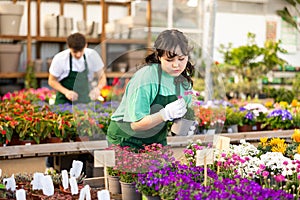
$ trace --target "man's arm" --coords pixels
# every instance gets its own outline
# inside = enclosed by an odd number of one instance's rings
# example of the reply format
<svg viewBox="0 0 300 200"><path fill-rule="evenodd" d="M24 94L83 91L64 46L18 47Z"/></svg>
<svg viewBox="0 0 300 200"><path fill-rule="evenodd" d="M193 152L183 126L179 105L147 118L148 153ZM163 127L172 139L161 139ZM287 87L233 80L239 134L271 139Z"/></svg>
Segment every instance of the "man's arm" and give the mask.
<svg viewBox="0 0 300 200"><path fill-rule="evenodd" d="M96 71L96 75L98 79L98 84L97 86L99 89L100 90L105 86L107 85L107 79L103 68L97 72Z"/></svg>
<svg viewBox="0 0 300 200"><path fill-rule="evenodd" d="M78 95L77 93L62 86L55 76L54 76L51 74L49 74L48 81L49 86L50 86L57 91L58 91L65 95L67 99L71 100L72 101L76 100L78 99Z"/></svg>

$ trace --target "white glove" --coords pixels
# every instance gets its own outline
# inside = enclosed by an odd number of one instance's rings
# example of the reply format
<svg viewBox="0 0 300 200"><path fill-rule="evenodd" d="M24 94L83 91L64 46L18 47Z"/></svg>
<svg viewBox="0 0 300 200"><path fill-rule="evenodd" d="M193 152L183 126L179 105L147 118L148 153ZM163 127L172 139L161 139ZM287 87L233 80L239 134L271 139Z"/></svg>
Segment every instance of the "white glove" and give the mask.
<svg viewBox="0 0 300 200"><path fill-rule="evenodd" d="M100 91L98 87L93 88L90 92L89 95L89 96L91 99L92 100L97 100L100 95Z"/></svg>
<svg viewBox="0 0 300 200"><path fill-rule="evenodd" d="M164 121L172 121L174 119L180 118L184 116L187 111L185 100L182 98L179 99L173 102L166 105L165 108L161 109L160 112L161 115Z"/></svg>

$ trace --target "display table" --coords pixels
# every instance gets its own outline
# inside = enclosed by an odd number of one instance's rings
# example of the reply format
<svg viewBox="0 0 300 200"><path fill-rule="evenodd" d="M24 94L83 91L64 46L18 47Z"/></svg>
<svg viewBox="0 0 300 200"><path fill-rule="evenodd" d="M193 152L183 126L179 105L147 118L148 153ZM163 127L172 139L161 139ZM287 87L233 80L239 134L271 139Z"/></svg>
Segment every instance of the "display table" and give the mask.
<svg viewBox="0 0 300 200"><path fill-rule="evenodd" d="M91 152L95 150L102 150L108 147L107 141L105 140L101 140L97 141L75 142L52 143L42 144L22 145L8 146L4 147L0 147L0 159L13 159L17 158L47 156L61 154L67 155L70 154L81 154Z"/></svg>
<svg viewBox="0 0 300 200"><path fill-rule="evenodd" d="M92 152L95 150L102 150L108 147L107 140L99 140L97 141L75 142L51 143L44 144L22 145L0 147L0 159L11 159L29 157L34 157L56 155L81 154ZM276 137L289 139L295 130L277 130L275 131L263 131L249 132L231 133L227 133L217 134L215 135L225 136L231 138L231 142L238 143L242 138L249 142L258 141L262 137ZM182 136L167 137L168 144L175 148L178 147L182 147L186 146L189 142L193 141L200 140L205 143L209 143L213 141L213 137L215 134L211 135L204 135Z"/></svg>
<svg viewBox="0 0 300 200"><path fill-rule="evenodd" d="M50 156L55 156L58 160L58 164L56 167L59 169L65 167L62 162L72 159L77 156L93 155L95 150L102 150L108 147L107 141L103 140L98 141L76 142L52 143L28 145L23 145L0 147L0 167L4 174L10 174L24 172L28 173L41 172L45 172L45 157ZM277 137L289 140L294 131L295 130L279 130L277 131L244 132L236 133L228 133L216 134L219 135L229 137L231 138L231 143L238 143L242 139L252 143L257 143L261 137L270 137L268 138ZM204 143L212 143L214 135L195 135L191 137L181 136L168 137L168 144L171 145L174 153L174 157L179 160L183 157L183 150L189 142L199 140L199 139ZM101 177L102 171L93 167L93 163L87 163L87 169L86 174L90 177ZM100 183L97 179L96 183Z"/></svg>

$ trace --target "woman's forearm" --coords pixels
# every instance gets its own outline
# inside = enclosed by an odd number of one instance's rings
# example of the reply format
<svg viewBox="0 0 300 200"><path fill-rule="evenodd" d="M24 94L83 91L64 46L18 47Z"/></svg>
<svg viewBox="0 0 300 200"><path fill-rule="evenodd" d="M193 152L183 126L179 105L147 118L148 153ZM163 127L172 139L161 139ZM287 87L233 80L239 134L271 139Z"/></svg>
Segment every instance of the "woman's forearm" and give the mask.
<svg viewBox="0 0 300 200"><path fill-rule="evenodd" d="M131 128L135 131L143 131L148 130L158 125L164 121L160 113L160 112L156 113L153 113L155 114L145 116L144 118L139 121L131 123Z"/></svg>

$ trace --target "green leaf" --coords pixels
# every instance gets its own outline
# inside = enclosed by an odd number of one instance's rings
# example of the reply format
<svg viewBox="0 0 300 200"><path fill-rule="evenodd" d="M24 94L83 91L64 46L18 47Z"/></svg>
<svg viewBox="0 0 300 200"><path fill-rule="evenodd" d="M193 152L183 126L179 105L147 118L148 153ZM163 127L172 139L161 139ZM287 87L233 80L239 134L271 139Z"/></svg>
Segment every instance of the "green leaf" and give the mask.
<svg viewBox="0 0 300 200"><path fill-rule="evenodd" d="M4 189L5 191L6 188L4 184L0 184L0 189Z"/></svg>
<svg viewBox="0 0 300 200"><path fill-rule="evenodd" d="M285 6L284 10L277 10L276 12L280 17L281 15L282 19L295 28L298 29L297 23L296 21L290 13L286 7Z"/></svg>

